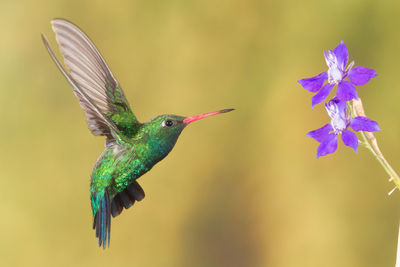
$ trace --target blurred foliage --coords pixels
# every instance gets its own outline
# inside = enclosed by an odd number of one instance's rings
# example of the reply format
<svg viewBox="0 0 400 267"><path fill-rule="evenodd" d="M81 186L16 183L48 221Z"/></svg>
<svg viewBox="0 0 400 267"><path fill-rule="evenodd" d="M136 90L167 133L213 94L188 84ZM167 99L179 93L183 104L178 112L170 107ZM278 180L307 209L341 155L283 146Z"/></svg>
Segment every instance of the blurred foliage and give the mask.
<svg viewBox="0 0 400 267"><path fill-rule="evenodd" d="M204 0L200 1L182 0L160 1L148 0L98 1L2 0L0 4L0 120L2 130L0 134L0 210L2 217L0 224L0 257L3 266L256 266L394 266L400 194L386 195L393 188L379 164L363 148L357 154L340 144L338 153L316 160L317 143L304 134L328 121L328 117L321 104L311 111L311 95L297 84L296 80L314 75L326 69L322 49L332 49L343 39L356 64L376 69L380 76L358 90L369 117L378 121L383 130L377 136L384 154L399 172L400 168L398 68L400 37L398 33L400 2L363 0L319 1ZM58 50L48 21L55 17L66 18L80 26L95 42L122 86L137 117L143 122L162 113L186 115L234 107L237 111L193 124L184 131L173 152L140 180L147 197L112 222L111 248L104 251L97 247L94 233L91 229L91 215L89 199L89 177L92 166L103 149L103 138L94 138L87 129L83 113L70 87L50 59L41 42L40 33L47 35L54 49Z"/></svg>

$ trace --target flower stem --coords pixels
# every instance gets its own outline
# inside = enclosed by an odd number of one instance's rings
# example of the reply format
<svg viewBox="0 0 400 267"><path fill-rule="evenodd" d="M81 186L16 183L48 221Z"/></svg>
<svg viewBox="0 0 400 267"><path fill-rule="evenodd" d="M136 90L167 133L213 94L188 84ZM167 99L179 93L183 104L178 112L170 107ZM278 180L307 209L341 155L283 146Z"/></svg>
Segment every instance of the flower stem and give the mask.
<svg viewBox="0 0 400 267"><path fill-rule="evenodd" d="M399 233L398 237L397 252L396 263L395 267L400 267L400 224L399 226Z"/></svg>
<svg viewBox="0 0 400 267"><path fill-rule="evenodd" d="M363 140L362 142L364 145L373 155L381 165L386 172L390 177L389 181L394 181L396 188L400 190L400 178L398 174L394 170L385 158L379 148L375 137L372 133L360 131L360 134ZM365 118L365 113L362 104L361 99L353 99L351 104L347 102L348 109L350 110L352 118L359 116L364 116ZM388 194L390 194L394 191L392 191Z"/></svg>

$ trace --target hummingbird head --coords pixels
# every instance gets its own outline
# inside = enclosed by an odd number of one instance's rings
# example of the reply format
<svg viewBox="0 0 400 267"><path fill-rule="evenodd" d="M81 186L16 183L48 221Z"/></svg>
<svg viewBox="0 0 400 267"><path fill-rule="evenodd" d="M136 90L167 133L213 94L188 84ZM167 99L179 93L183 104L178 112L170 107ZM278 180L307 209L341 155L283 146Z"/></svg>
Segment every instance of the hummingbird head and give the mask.
<svg viewBox="0 0 400 267"><path fill-rule="evenodd" d="M151 150L154 152L158 160L160 160L163 158L171 151L183 129L189 124L195 121L211 116L231 111L234 109L226 109L187 117L173 115L161 115L156 117L150 121L143 124L142 129L142 138L146 138Z"/></svg>

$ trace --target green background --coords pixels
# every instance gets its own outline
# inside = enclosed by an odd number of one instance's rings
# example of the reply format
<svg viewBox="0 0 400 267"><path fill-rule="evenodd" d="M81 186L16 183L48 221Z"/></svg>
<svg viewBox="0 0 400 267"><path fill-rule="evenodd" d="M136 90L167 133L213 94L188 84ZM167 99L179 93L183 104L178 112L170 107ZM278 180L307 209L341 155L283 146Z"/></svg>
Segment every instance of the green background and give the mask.
<svg viewBox="0 0 400 267"><path fill-rule="evenodd" d="M204 0L50 1L1 1L0 6L0 213L0 264L4 266L279 266L394 266L399 218L400 192L387 196L392 187L385 172L366 150L360 147L358 155L340 141L338 151L333 155L316 160L317 143L304 134L327 123L329 119L322 104L311 110L311 94L295 82L299 79L310 77L327 69L322 50L332 49L344 39L352 59L358 65L374 68L380 76L358 90L368 116L378 121L382 130L377 136L381 149L396 170L400 170L399 115L400 1L310 1ZM123 88L134 112L142 122L164 113L188 115L234 107L236 111L198 122L186 128L172 153L140 180L147 197L112 222L111 248L104 251L98 248L93 230L89 198L89 179L92 166L103 149L104 139L91 136L73 91L49 57L40 39L40 33L44 33L59 56L49 21L56 17L66 18L80 26L96 44Z"/></svg>

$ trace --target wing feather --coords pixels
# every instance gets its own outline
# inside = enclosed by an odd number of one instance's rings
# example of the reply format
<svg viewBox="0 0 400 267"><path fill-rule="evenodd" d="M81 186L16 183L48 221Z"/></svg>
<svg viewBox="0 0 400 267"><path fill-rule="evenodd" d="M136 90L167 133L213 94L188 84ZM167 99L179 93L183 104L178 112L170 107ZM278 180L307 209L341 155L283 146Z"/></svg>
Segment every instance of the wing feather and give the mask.
<svg viewBox="0 0 400 267"><path fill-rule="evenodd" d="M78 85L72 78L64 69L61 64L55 56L49 45L47 40L43 34L42 39L51 57L56 64L59 69L74 89L74 92L80 101L81 107L85 110L87 117L87 121L90 129L94 135L104 135L108 137L108 139L113 140L120 134L118 129L112 121L101 112L91 99Z"/></svg>
<svg viewBox="0 0 400 267"><path fill-rule="evenodd" d="M62 19L55 19L51 21L53 31L55 32L57 41L64 60L67 71L62 71L72 85L71 80L73 81L74 92L78 98L81 106L85 111L88 127L94 135L103 135L107 137L112 140L109 121L111 121L122 135L133 135L140 125L130 108L128 103L120 86L114 77L105 61L95 46L87 36L76 26L70 22ZM47 43L46 48L50 49ZM100 112L104 116L99 116ZM110 120L104 120L105 117Z"/></svg>

